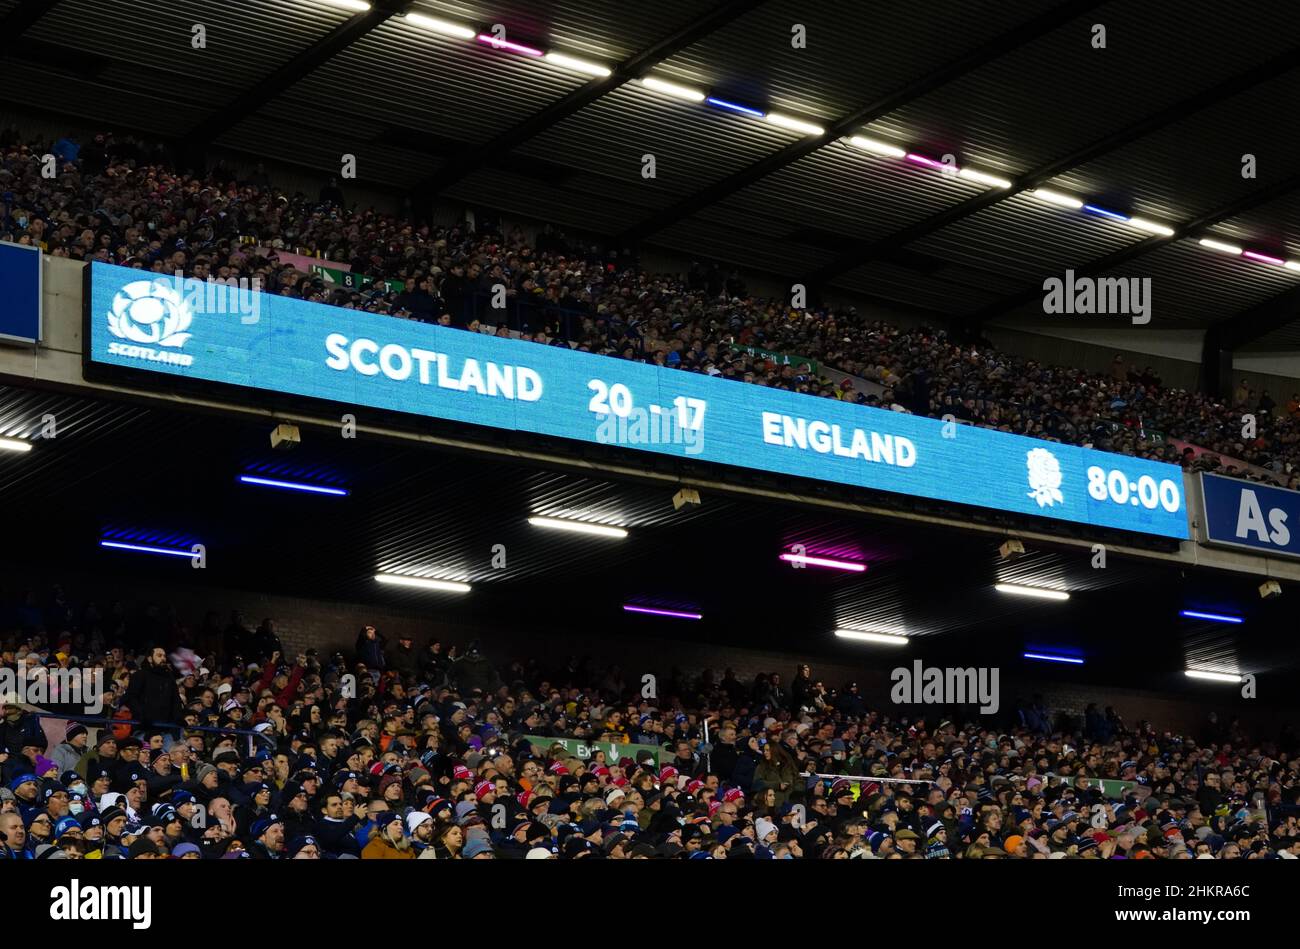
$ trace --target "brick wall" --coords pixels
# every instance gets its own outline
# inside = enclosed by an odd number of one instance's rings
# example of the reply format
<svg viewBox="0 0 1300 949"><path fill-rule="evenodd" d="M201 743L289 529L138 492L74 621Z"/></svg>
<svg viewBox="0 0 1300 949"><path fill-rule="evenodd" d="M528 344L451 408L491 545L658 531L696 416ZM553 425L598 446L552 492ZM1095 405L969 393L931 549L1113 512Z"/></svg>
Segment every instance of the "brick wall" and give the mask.
<svg viewBox="0 0 1300 949"><path fill-rule="evenodd" d="M1203 699L1189 699L1140 690L1111 687L1096 689L1062 686L1051 682L1039 688L1046 705L1055 712L1064 711L1081 721L1088 703L1095 703L1102 710L1111 705L1129 726L1141 720L1150 721L1157 729L1196 734L1204 723L1210 710L1216 710L1222 720L1239 717L1252 728L1265 729L1257 734L1275 735L1279 722L1274 718L1274 709L1253 707L1239 696L1239 691L1234 687L1224 687L1220 700L1216 704ZM1236 701L1227 700L1230 694Z"/></svg>

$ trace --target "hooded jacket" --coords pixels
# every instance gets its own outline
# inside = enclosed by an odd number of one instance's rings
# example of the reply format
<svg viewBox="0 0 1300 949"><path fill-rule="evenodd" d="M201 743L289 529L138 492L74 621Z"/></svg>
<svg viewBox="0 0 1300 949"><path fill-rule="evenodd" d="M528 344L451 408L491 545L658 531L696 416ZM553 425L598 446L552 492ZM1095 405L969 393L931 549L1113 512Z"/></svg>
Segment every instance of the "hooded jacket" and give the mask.
<svg viewBox="0 0 1300 949"><path fill-rule="evenodd" d="M372 671L382 671L386 664L385 648L386 640L381 634L377 633L374 639L368 639L364 630L358 635L355 645L356 660L363 663Z"/></svg>
<svg viewBox="0 0 1300 949"><path fill-rule="evenodd" d="M361 859L373 859L406 860L415 859L415 854L411 848L409 842L403 837L399 843L395 843L382 831L374 835L361 853Z"/></svg>
<svg viewBox="0 0 1300 949"><path fill-rule="evenodd" d="M56 746L49 754L50 759L57 765L60 774L75 770L85 752L78 749L73 745L65 741Z"/></svg>

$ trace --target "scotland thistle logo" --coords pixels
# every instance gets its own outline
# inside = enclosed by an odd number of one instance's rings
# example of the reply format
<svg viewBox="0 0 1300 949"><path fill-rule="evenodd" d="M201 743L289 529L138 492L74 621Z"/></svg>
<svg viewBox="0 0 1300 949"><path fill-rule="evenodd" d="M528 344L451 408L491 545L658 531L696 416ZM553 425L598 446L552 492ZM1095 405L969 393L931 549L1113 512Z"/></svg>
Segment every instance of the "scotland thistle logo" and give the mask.
<svg viewBox="0 0 1300 949"><path fill-rule="evenodd" d="M108 329L119 341L109 342L108 353L128 359L190 367L194 357L179 351L193 334L186 332L193 320L194 308L189 300L164 277L151 280L138 280L125 284L115 295L107 313Z"/></svg>
<svg viewBox="0 0 1300 949"><path fill-rule="evenodd" d="M114 297L108 316L109 330L119 338L141 344L172 348L181 348L192 334L186 332L193 320L192 308L182 295L164 279L134 281L122 287Z"/></svg>

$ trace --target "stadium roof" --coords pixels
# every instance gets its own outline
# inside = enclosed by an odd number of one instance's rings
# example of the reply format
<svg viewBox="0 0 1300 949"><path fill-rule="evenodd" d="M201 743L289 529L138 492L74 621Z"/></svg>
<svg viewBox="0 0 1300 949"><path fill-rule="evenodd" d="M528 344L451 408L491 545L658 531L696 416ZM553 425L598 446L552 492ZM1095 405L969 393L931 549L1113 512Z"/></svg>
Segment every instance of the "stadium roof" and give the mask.
<svg viewBox="0 0 1300 949"><path fill-rule="evenodd" d="M853 291L901 306L981 320L1041 313L1042 281L1066 271L1152 278L1161 328L1201 329L1241 317L1221 334L1234 347L1300 346L1300 262L1300 189L1292 158L1300 148L1300 129L1285 119L1300 91L1300 9L1272 6L1264 17L1215 0L1036 0L890 5L855 14L833 0L660 0L652 5L600 0L417 0L356 10L356 0L278 0L218 5L190 0L142 0L126 5L81 0L0 0L0 54L32 68L6 69L5 104L337 172L343 152L355 154L362 180L457 199ZM746 109L820 126L819 136L723 105L687 101L641 83L651 75ZM611 76L593 76L528 52L554 52L611 69ZM1072 197L1140 224L1047 202L1036 187ZM853 134L914 154L916 159L891 157L849 145ZM474 37L501 23L513 48L497 48ZM1259 255L1226 254L1198 243L1206 237ZM946 173L924 163L951 155L963 174ZM206 28L206 49L190 45L195 23ZM656 178L641 177L645 154L656 156ZM792 46L794 26L806 27L806 49ZM1254 155L1255 178L1242 177L1244 155ZM1105 27L1105 49L1093 45L1096 24Z"/></svg>
<svg viewBox="0 0 1300 949"><path fill-rule="evenodd" d="M472 454L304 428L302 446L288 454L270 449L267 425L219 415L0 387L0 437L32 437L47 414L58 419L58 432L23 455L0 451L0 494L5 500L7 586L32 570L82 590L87 576L133 600L163 586L198 586L383 605L454 623L505 629L588 629L612 636L645 634L761 649L792 649L872 665L901 655L834 638L836 628L908 635L924 642L925 659L985 665L1018 660L1024 650L1083 655L1092 681L1132 682L1135 662L1149 685L1174 683L1184 665L1215 671L1273 673L1300 680L1300 645L1280 642L1262 631L1286 628L1289 596L1259 600L1256 576L1194 571L1110 553L1105 569L1094 569L1090 550L1026 541L1027 555L1008 562L999 557L1000 536L703 490L702 505L674 510L672 485L560 467L545 469ZM426 576L472 584L466 597L379 585L376 573ZM615 540L538 528L527 519L540 516L621 525L630 536ZM102 548L102 540L184 552L198 542L207 549L207 569L194 571L186 558ZM784 551L867 564L863 573L794 566L778 558ZM346 490L347 497L301 493L239 482L240 475ZM1010 595L994 589L1000 583L1071 592L1068 604ZM625 613L623 604L701 613L702 623ZM1237 626L1179 618L1180 609L1243 616Z"/></svg>

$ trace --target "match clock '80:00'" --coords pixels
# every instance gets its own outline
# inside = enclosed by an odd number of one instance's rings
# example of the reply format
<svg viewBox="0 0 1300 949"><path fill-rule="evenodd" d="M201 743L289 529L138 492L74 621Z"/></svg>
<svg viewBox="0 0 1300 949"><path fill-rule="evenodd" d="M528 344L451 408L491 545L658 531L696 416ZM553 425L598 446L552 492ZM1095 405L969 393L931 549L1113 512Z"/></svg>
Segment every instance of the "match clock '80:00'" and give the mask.
<svg viewBox="0 0 1300 949"><path fill-rule="evenodd" d="M1087 468L1088 490L1091 497L1098 501L1109 501L1119 504L1142 507L1153 510L1160 506L1170 513L1178 512L1181 504L1181 489L1179 484L1171 479L1157 480L1149 475L1144 475L1133 481L1125 471L1117 469L1107 471L1098 465Z"/></svg>

